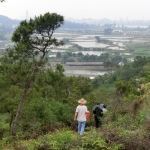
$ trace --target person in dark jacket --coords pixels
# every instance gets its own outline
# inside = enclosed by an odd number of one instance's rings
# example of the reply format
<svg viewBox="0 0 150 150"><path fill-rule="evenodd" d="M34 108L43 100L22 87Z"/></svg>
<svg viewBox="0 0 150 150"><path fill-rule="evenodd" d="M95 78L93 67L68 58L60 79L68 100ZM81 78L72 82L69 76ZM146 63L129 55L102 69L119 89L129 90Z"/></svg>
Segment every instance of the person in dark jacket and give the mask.
<svg viewBox="0 0 150 150"><path fill-rule="evenodd" d="M100 103L97 103L96 106L93 111L93 118L95 121L95 127L97 128L101 127L102 123L100 119L103 115L103 111L100 107Z"/></svg>

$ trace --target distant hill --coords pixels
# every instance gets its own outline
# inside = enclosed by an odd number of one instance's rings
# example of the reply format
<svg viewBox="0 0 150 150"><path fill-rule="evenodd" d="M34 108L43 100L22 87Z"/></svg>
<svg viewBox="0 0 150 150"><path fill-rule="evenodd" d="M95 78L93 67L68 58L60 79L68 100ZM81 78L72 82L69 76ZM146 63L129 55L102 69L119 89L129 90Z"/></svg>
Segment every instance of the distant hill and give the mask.
<svg viewBox="0 0 150 150"><path fill-rule="evenodd" d="M60 28L66 28L75 29L90 28L93 26L94 25L92 25L85 23L79 23L67 21L65 21L63 26ZM0 15L0 24L4 26L12 26L10 27L14 26L19 25L19 24L21 20L16 20L10 19L10 18L6 16Z"/></svg>
<svg viewBox="0 0 150 150"><path fill-rule="evenodd" d="M88 29L94 27L95 25L84 23L79 23L73 22L65 21L63 26L60 28L64 28L75 29Z"/></svg>
<svg viewBox="0 0 150 150"><path fill-rule="evenodd" d="M4 26L15 26L19 24L20 22L20 20L16 20L15 18L15 20L11 19L6 16L0 15L0 24Z"/></svg>
<svg viewBox="0 0 150 150"><path fill-rule="evenodd" d="M70 18L66 18L64 24L65 25L61 28L63 28L78 29L96 27L97 25L104 26L109 25L111 26L112 24L121 25L119 26L125 25L133 26L135 25L140 26L144 25L142 26L150 26L150 21L148 20L142 20L144 21L138 20L122 20L124 19L114 20L114 21L107 18L103 18L98 20L90 18L76 19ZM0 15L0 25L7 26L11 27L19 25L19 24L21 20L13 19L10 18L6 16Z"/></svg>

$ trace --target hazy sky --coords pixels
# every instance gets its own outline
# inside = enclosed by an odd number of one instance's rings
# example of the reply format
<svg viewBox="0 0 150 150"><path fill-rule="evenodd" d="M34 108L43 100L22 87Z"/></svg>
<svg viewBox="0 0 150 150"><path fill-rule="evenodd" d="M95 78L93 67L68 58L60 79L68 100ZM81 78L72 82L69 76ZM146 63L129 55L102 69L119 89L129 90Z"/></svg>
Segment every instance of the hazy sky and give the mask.
<svg viewBox="0 0 150 150"><path fill-rule="evenodd" d="M76 19L89 18L97 19L108 18L112 20L127 19L142 20L150 20L150 0L5 0L5 2L1 3L0 4L0 15L4 15L10 17L8 18L17 19L25 19L26 17L26 11L28 11L28 16L31 17L38 16L39 14L43 14L47 12L54 13L54 12L64 16L66 18L72 18Z"/></svg>

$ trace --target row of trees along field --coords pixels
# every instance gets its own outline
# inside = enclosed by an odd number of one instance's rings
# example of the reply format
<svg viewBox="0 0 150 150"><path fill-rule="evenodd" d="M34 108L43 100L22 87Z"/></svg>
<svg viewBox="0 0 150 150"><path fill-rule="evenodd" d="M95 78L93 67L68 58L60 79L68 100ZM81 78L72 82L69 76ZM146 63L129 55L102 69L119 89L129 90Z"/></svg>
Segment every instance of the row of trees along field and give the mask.
<svg viewBox="0 0 150 150"><path fill-rule="evenodd" d="M0 58L0 149L8 149L15 150L19 149L34 150L48 149L69 150L94 150L98 149L115 150L142 150L149 150L150 144L150 124L149 113L150 102L149 98L150 62L150 58L137 56L133 63L128 63L120 67L112 73L100 76L92 80L86 77L69 77L65 76L63 67L58 63L55 71L50 68L46 68L47 59L46 61L45 56L47 52L47 46L53 45L58 46L64 44L51 37L53 36L54 31L62 25L64 20L62 16L54 13L47 13L28 21L22 21L13 33L12 40L16 45L12 48L7 50L4 56ZM82 97L84 97L87 101L87 106L91 113L96 102L106 103L108 111L102 119L103 124L103 128L95 132L92 116L87 122L85 133L83 137L78 137L77 132L77 123L73 121L73 117L77 104L77 100Z"/></svg>
<svg viewBox="0 0 150 150"><path fill-rule="evenodd" d="M79 62L104 62L104 65L107 66L107 65L111 66L113 63L115 67L116 66L121 62L123 63L127 63L127 58L123 57L125 56L120 56L120 53L115 53L115 55L111 55L108 53L103 53L99 56L95 55L88 55L90 54L83 55L82 52L80 52L76 54L77 53L68 52L64 53L63 57L62 54L59 52L58 51L56 57L60 59L61 59L62 64L63 63L70 62L75 62L76 58Z"/></svg>

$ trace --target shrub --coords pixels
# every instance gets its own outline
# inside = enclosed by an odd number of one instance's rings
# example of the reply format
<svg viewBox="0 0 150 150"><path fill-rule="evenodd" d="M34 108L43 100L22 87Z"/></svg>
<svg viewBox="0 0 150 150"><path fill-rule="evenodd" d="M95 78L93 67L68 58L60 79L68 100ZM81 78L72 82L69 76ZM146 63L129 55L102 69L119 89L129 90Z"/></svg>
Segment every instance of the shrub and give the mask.
<svg viewBox="0 0 150 150"><path fill-rule="evenodd" d="M14 144L15 150L56 150L119 150L119 148L122 148L122 144L116 144L112 142L109 146L107 142L101 138L101 132L96 132L92 127L90 132L84 132L86 133L82 136L81 136L76 133L75 133L68 129L58 130L56 132L52 132L46 135L42 136L35 140L36 139L25 140L21 141L17 140L13 141L16 143Z"/></svg>

